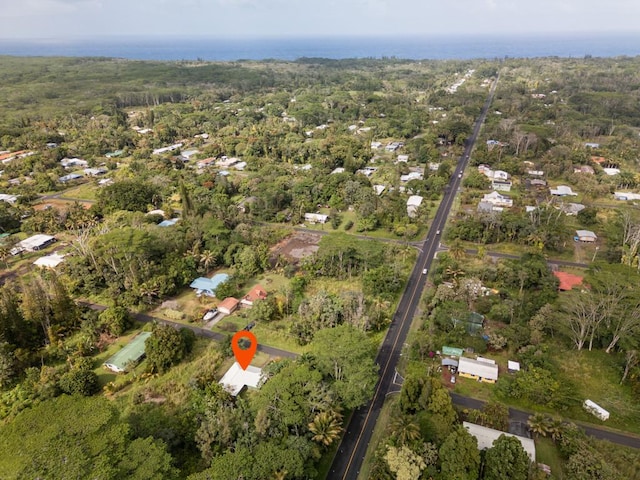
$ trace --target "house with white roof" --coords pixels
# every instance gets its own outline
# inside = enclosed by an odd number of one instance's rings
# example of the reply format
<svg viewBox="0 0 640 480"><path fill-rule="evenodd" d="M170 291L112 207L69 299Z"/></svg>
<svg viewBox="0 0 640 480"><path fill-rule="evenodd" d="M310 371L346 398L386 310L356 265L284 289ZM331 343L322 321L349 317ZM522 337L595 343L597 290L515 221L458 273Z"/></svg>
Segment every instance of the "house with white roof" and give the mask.
<svg viewBox="0 0 640 480"><path fill-rule="evenodd" d="M491 448L496 440L503 435L508 437L512 437L518 440L529 457L530 461L534 462L536 457L535 444L533 439L512 434L475 424L468 422L463 422L463 426L472 436L476 438L478 446L478 450L483 450Z"/></svg>
<svg viewBox="0 0 640 480"><path fill-rule="evenodd" d="M387 186L381 185L373 185L374 192L379 196L385 191L386 187Z"/></svg>
<svg viewBox="0 0 640 480"><path fill-rule="evenodd" d="M219 381L219 384L234 397L238 395L244 387L258 388L263 380L261 368L250 365L246 369L242 369L238 362L234 362L234 363Z"/></svg>
<svg viewBox="0 0 640 480"><path fill-rule="evenodd" d="M178 143L171 145L153 150L152 154L157 155L158 155L173 151L180 149L183 145L182 143Z"/></svg>
<svg viewBox="0 0 640 480"><path fill-rule="evenodd" d="M57 267L61 263L62 263L65 255L57 254L59 253L55 252L50 255L44 256L39 258L32 263L35 265L42 268L48 268L53 269Z"/></svg>
<svg viewBox="0 0 640 480"><path fill-rule="evenodd" d="M409 174L403 175L400 176L400 181L403 182L407 182L411 180L422 180L424 175L420 172L410 172Z"/></svg>
<svg viewBox="0 0 640 480"><path fill-rule="evenodd" d="M28 238L17 243L15 247L11 252L13 256L23 251L31 252L41 250L45 248L55 242L56 238L52 236L43 234L37 234Z"/></svg>
<svg viewBox="0 0 640 480"><path fill-rule="evenodd" d="M85 174L86 175L95 177L96 176L104 175L108 171L107 169L103 167L98 167L100 168L87 168L83 170Z"/></svg>
<svg viewBox="0 0 640 480"><path fill-rule="evenodd" d="M77 158L63 158L60 162L61 166L65 168L65 169L74 168L83 168L88 167L88 162L85 160Z"/></svg>
<svg viewBox="0 0 640 480"><path fill-rule="evenodd" d="M512 182L510 180L494 179L491 182L491 186L493 190L500 191L510 191L512 186Z"/></svg>
<svg viewBox="0 0 640 480"><path fill-rule="evenodd" d="M604 169L603 167L603 172L607 175L612 176L617 175L621 173L621 170L617 168L615 168L605 167Z"/></svg>
<svg viewBox="0 0 640 480"><path fill-rule="evenodd" d="M370 147L375 150L380 149L382 147L382 143L381 142L373 141L375 142L371 142Z"/></svg>
<svg viewBox="0 0 640 480"><path fill-rule="evenodd" d="M396 161L399 162L407 163L409 159L409 155L403 154L402 155L398 155Z"/></svg>
<svg viewBox="0 0 640 480"><path fill-rule="evenodd" d="M463 377L477 380L481 382L494 383L498 380L498 366L493 362L483 358L473 359L460 356L458 368L458 374Z"/></svg>
<svg viewBox="0 0 640 480"><path fill-rule="evenodd" d="M345 172L345 168L341 167L337 167L330 173L333 174L338 174L343 173Z"/></svg>
<svg viewBox="0 0 640 480"><path fill-rule="evenodd" d="M329 217L330 216L325 214L311 213L305 213L304 216L305 221L310 223L313 224L317 223L324 224L328 221Z"/></svg>
<svg viewBox="0 0 640 480"><path fill-rule="evenodd" d="M577 196L578 194L572 191L571 187L563 185L561 185L555 188L550 188L550 191L551 195L558 196Z"/></svg>
<svg viewBox="0 0 640 480"><path fill-rule="evenodd" d="M407 213L410 218L414 218L416 215L418 209L422 203L424 197L417 195L411 195L407 201Z"/></svg>
<svg viewBox="0 0 640 480"><path fill-rule="evenodd" d="M623 201L640 200L640 194L638 193L626 192L614 192L614 199L617 200Z"/></svg>
<svg viewBox="0 0 640 480"><path fill-rule="evenodd" d="M5 203L13 204L17 201L18 197L19 196L7 194L0 194L0 201L7 202Z"/></svg>
<svg viewBox="0 0 640 480"><path fill-rule="evenodd" d="M510 197L501 194L496 191L486 194L485 194L482 199L483 202L486 202L498 207L513 207L513 201Z"/></svg>

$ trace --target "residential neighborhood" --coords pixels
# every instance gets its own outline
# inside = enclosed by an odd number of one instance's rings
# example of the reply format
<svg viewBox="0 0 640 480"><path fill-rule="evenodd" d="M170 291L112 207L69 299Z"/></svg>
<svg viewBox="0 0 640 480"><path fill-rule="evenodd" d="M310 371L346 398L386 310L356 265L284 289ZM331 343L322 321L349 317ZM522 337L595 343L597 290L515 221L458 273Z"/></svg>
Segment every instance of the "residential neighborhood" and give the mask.
<svg viewBox="0 0 640 480"><path fill-rule="evenodd" d="M515 480L633 478L639 458L640 318L636 311L640 241L639 113L635 111L638 59L551 58L412 61L397 58L147 62L90 57L77 62L37 57L1 59L7 81L1 97L0 174L0 428L0 478L97 478L103 465L106 478L265 479L338 478L472 480L503 478L490 473L517 466L503 477ZM233 351L253 350L250 363L242 366ZM253 336L257 342L232 340L237 333Z"/></svg>

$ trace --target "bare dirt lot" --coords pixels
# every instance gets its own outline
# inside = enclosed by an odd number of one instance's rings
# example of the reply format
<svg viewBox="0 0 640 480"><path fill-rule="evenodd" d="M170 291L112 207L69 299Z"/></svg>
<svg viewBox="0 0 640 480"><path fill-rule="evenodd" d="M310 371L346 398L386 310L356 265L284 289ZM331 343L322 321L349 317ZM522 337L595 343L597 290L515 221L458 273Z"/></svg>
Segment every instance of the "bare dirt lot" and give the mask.
<svg viewBox="0 0 640 480"><path fill-rule="evenodd" d="M34 210L38 211L41 210L45 210L51 208L55 208L59 210L63 210L68 208L72 206L75 202L70 200L66 200L54 198L44 200L40 203L34 205ZM87 209L91 207L91 202L79 202L83 207Z"/></svg>
<svg viewBox="0 0 640 480"><path fill-rule="evenodd" d="M291 261L296 263L308 256L316 252L319 248L319 243L322 235L308 232L295 232L280 242L271 249L271 253L275 257L282 255Z"/></svg>

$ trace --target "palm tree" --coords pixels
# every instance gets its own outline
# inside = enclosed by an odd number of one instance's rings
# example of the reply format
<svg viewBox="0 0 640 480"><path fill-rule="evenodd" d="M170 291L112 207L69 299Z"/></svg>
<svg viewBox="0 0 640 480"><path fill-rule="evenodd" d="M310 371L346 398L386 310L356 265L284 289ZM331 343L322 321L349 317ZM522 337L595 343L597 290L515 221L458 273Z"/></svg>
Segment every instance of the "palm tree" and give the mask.
<svg viewBox="0 0 640 480"><path fill-rule="evenodd" d="M449 253L453 259L458 261L465 257L466 253L463 245L458 238L451 243L449 249Z"/></svg>
<svg viewBox="0 0 640 480"><path fill-rule="evenodd" d="M324 446L327 447L339 438L342 428L341 426L342 416L336 412L326 411L317 414L312 422L308 424L309 429L313 435L312 440L319 443Z"/></svg>
<svg viewBox="0 0 640 480"><path fill-rule="evenodd" d="M550 419L540 412L530 416L527 423L530 431L536 436L541 436L545 437L549 433L550 425Z"/></svg>
<svg viewBox="0 0 640 480"><path fill-rule="evenodd" d="M211 266L215 265L217 258L216 254L209 250L204 250L199 257L199 263L203 265L206 273Z"/></svg>
<svg viewBox="0 0 640 480"><path fill-rule="evenodd" d="M285 480L287 476L288 472L285 470L278 470L280 471L276 471L273 475L273 480Z"/></svg>
<svg viewBox="0 0 640 480"><path fill-rule="evenodd" d="M559 419L554 419L550 421L549 422L547 428L547 432L554 442L558 441L562 436L565 426L564 422Z"/></svg>
<svg viewBox="0 0 640 480"><path fill-rule="evenodd" d="M420 438L420 431L419 427L409 415L400 415L394 419L391 424L391 429L392 433L397 439L400 444L404 445L412 443Z"/></svg>

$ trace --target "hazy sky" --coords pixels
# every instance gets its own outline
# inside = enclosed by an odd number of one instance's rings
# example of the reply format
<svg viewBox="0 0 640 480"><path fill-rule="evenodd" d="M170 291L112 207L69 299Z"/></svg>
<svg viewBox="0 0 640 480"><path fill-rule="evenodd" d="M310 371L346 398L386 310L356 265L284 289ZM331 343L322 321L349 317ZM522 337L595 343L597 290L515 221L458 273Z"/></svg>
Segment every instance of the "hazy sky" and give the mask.
<svg viewBox="0 0 640 480"><path fill-rule="evenodd" d="M0 38L40 38L114 35L207 36L322 35L380 35L477 34L569 32L640 32L640 0L349 0L0 0Z"/></svg>

